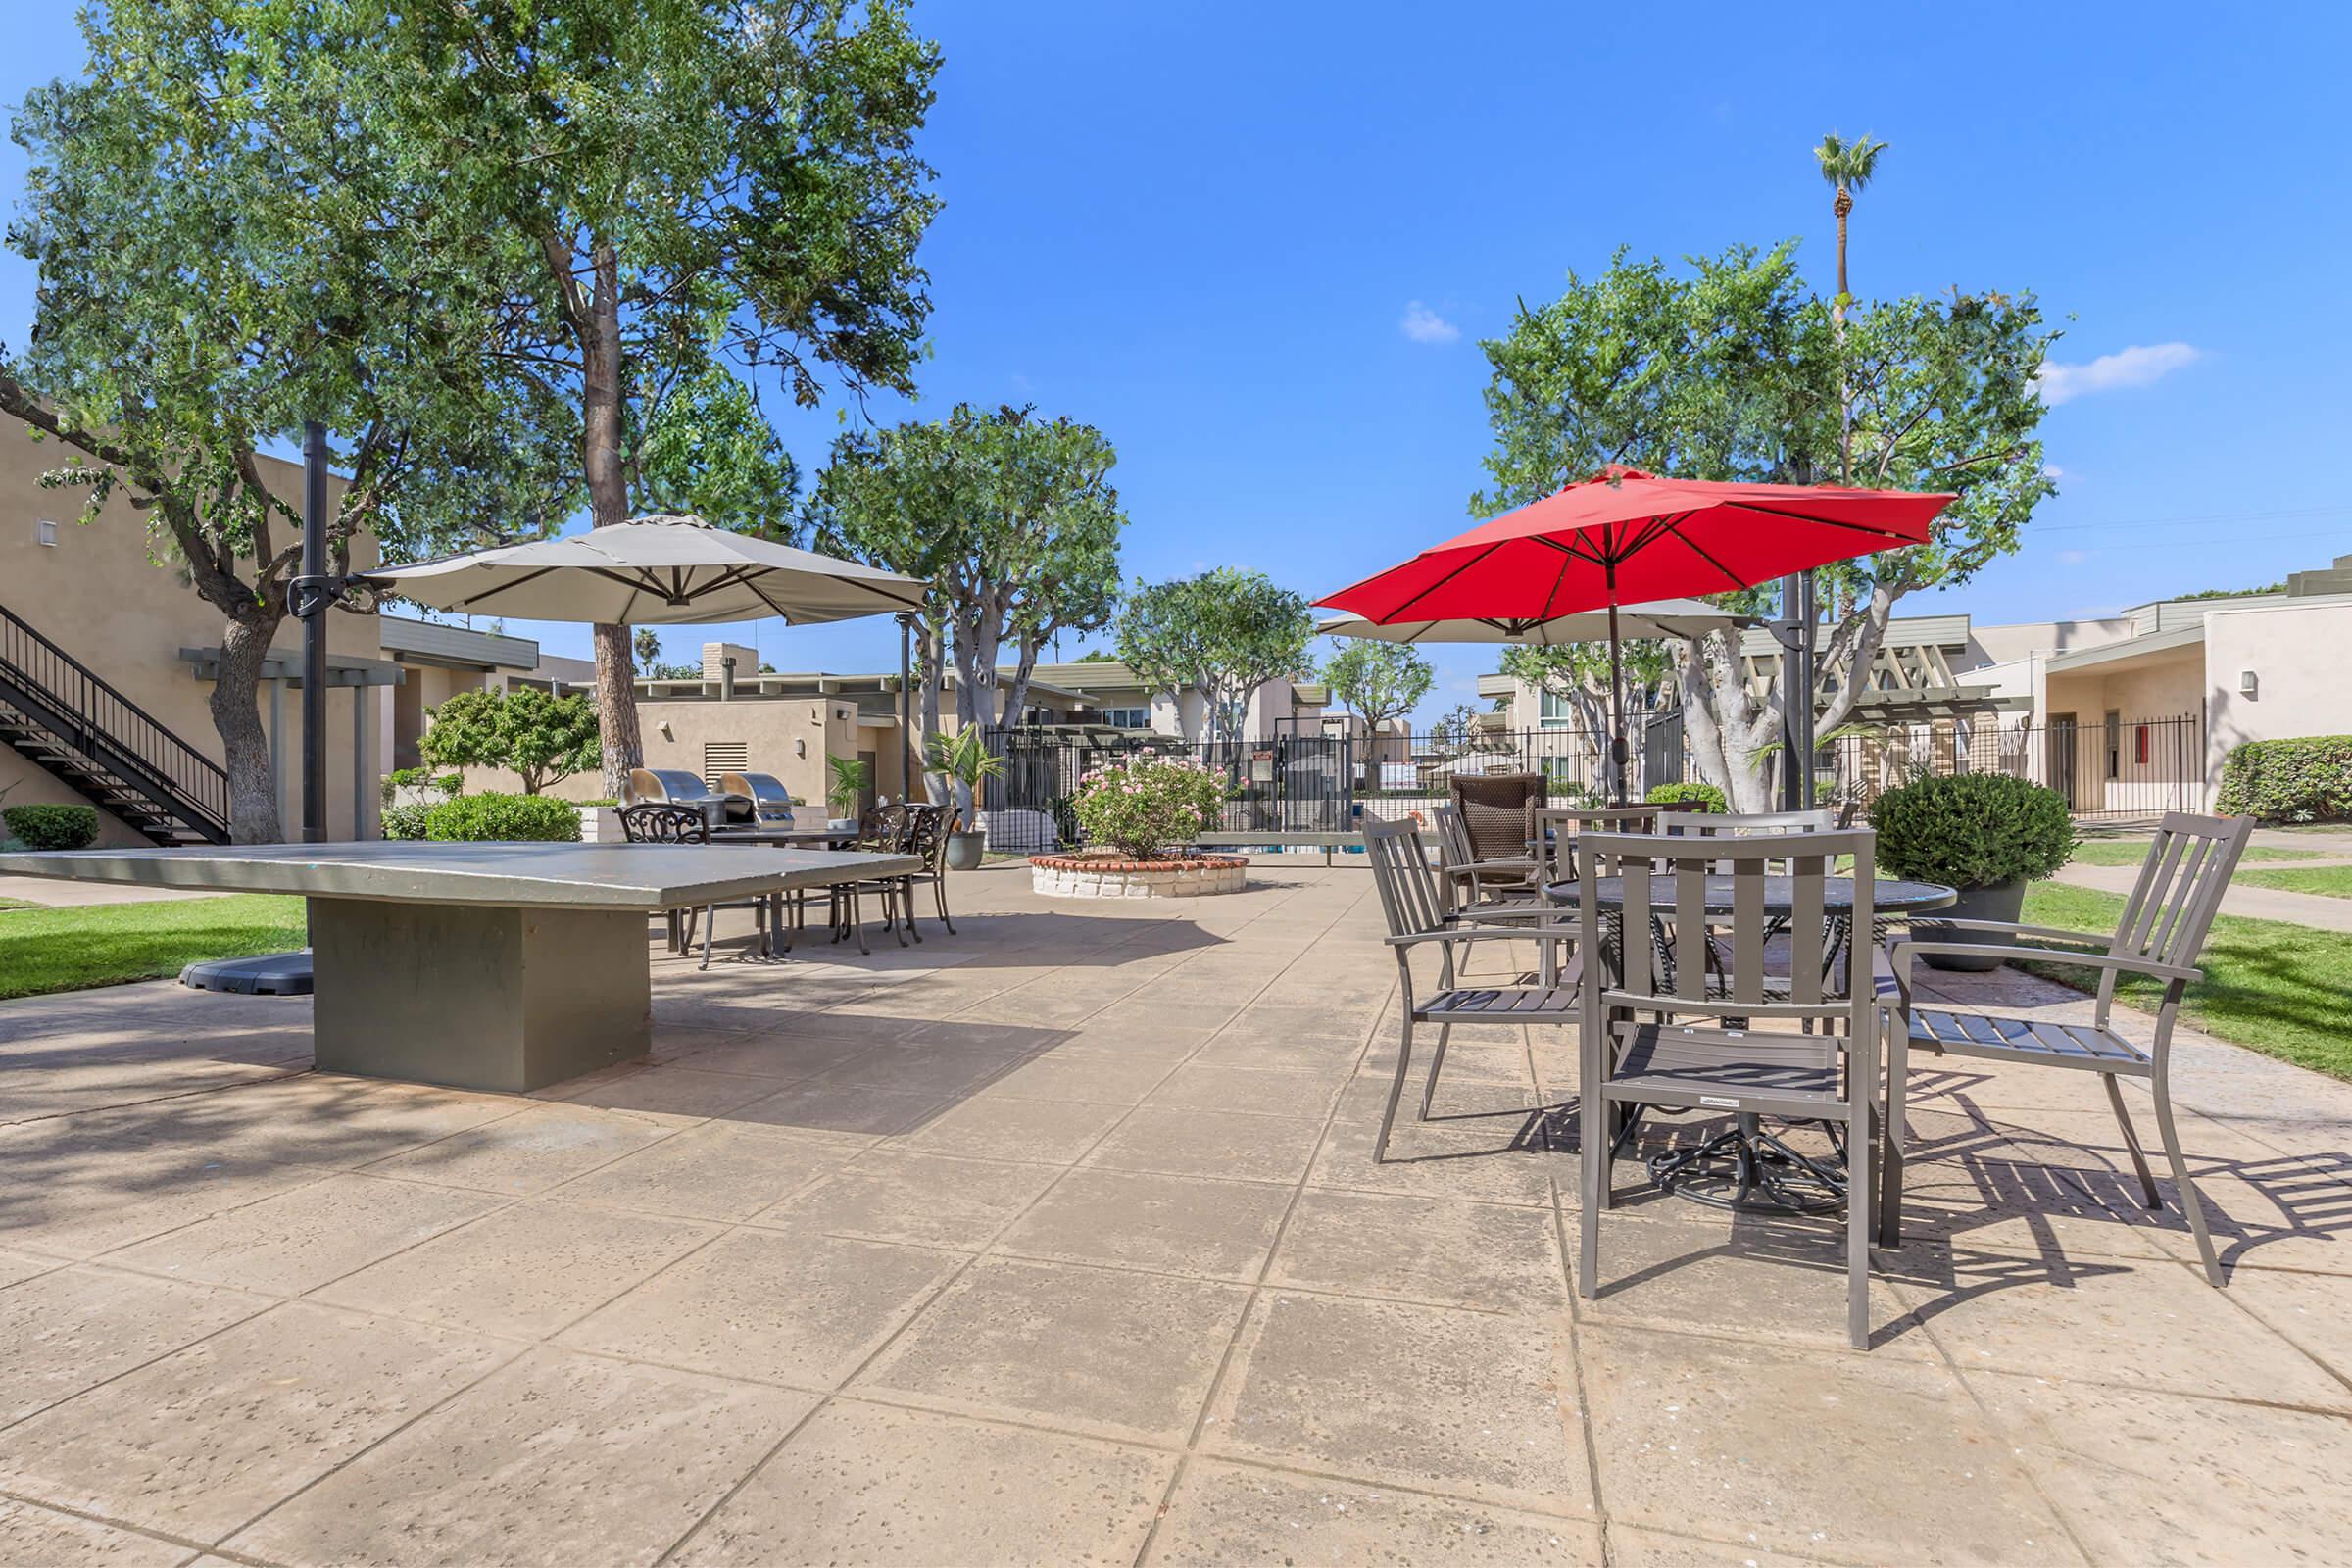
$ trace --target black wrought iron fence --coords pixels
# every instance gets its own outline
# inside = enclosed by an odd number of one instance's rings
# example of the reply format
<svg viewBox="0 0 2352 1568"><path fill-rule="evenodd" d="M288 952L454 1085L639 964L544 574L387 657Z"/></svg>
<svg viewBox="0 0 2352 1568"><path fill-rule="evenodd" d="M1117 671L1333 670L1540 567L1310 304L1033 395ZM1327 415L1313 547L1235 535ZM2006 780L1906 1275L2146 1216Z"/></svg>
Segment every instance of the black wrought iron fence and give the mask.
<svg viewBox="0 0 2352 1568"><path fill-rule="evenodd" d="M1579 728L1484 729L1372 736L1305 733L1198 743L1141 731L1016 729L992 732L988 741L1005 772L987 786L984 814L989 849L1036 854L1077 843L1080 837L1069 804L1087 770L1144 750L1187 757L1225 772L1232 790L1219 827L1232 833L1349 832L1363 816L1396 820L1446 803L1458 774L1540 772L1555 805L1601 804L1606 798L1606 736ZM1816 798L1867 813L1869 802L1886 789L1922 774L2005 773L2059 789L2081 817L2122 819L2204 807L2206 755L2202 719L2196 714L2029 725L2013 714L1985 714L1849 728L1816 751ZM1629 764L1629 792L1637 800L1660 784L1701 781L1675 714L1639 723ZM1769 751L1759 760L1761 796L1776 799L1781 757Z"/></svg>

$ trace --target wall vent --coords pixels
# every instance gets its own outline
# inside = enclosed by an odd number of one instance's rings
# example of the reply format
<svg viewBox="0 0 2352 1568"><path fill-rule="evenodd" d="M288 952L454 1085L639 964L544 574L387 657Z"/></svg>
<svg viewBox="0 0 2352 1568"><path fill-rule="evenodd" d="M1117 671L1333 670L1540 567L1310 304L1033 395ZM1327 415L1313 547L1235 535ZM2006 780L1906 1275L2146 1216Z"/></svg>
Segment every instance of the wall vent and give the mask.
<svg viewBox="0 0 2352 1568"><path fill-rule="evenodd" d="M35 526L35 543L42 546L56 547L58 541L59 526L55 519L36 519Z"/></svg>
<svg viewBox="0 0 2352 1568"><path fill-rule="evenodd" d="M705 743L703 774L707 787L715 792L718 788L720 776L727 772L749 771L749 751L747 743L738 741Z"/></svg>

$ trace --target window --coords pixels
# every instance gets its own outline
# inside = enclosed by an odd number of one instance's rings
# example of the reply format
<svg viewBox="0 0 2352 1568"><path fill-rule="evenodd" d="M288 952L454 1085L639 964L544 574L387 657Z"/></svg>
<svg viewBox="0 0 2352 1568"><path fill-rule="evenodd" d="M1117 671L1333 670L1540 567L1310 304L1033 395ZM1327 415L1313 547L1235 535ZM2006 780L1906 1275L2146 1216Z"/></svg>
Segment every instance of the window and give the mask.
<svg viewBox="0 0 2352 1568"><path fill-rule="evenodd" d="M2104 715L2105 776L2106 780L2117 780L2120 776L2121 735L2120 710L2107 710Z"/></svg>
<svg viewBox="0 0 2352 1568"><path fill-rule="evenodd" d="M1131 707L1107 709L1103 710L1103 723L1110 727L1126 729L1150 729L1150 711L1148 708Z"/></svg>
<svg viewBox="0 0 2352 1568"><path fill-rule="evenodd" d="M1576 716L1568 695L1546 688L1540 691L1540 718L1542 727L1549 729L1567 728L1574 724Z"/></svg>

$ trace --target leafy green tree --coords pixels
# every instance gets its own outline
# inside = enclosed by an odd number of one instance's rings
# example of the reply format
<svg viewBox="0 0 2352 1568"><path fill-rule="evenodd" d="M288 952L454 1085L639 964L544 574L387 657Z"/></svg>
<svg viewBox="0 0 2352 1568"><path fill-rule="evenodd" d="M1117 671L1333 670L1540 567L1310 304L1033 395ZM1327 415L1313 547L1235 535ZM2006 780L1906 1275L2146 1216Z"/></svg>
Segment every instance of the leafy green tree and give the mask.
<svg viewBox="0 0 2352 1568"><path fill-rule="evenodd" d="M1406 715L1429 692L1436 676L1428 661L1413 646L1371 639L1349 639L1324 662L1320 675L1348 710L1363 719L1370 730L1377 731L1385 721Z"/></svg>
<svg viewBox="0 0 2352 1568"><path fill-rule="evenodd" d="M1515 645L1505 650L1500 662L1500 671L1521 681L1540 694L1549 693L1566 701L1580 734L1597 764L1605 759L1607 739L1613 732L1608 644L1601 642L1546 646ZM1620 644L1620 662L1624 682L1629 743L1639 749L1641 715L1655 710L1672 680L1675 664L1674 653L1661 640L1636 639Z"/></svg>
<svg viewBox="0 0 2352 1568"><path fill-rule="evenodd" d="M653 678L653 671L661 662L662 648L659 634L650 627L638 627L633 634L632 647L639 678Z"/></svg>
<svg viewBox="0 0 2352 1568"><path fill-rule="evenodd" d="M381 5L186 2L84 8L85 75L29 92L11 127L30 164L8 244L37 269L36 322L21 352L0 352L0 407L62 451L43 483L81 489L86 522L115 501L144 521L157 564L178 570L224 621L210 710L224 752L232 833L240 843L283 837L257 697L262 665L285 618L300 559L298 499L266 484L261 459L314 418L335 432L330 461L349 477L327 525L334 570L349 569L354 536L370 533L389 556L420 555L477 540L485 517L541 529L576 504L576 416L529 368L542 343L512 312L496 269L463 220L443 208L439 177L389 107L398 96L398 65L376 45Z"/></svg>
<svg viewBox="0 0 2352 1568"><path fill-rule="evenodd" d="M939 731L939 691L947 659L955 661L959 728L1018 722L1039 655L1056 631L1091 632L1106 626L1116 606L1119 541L1127 520L1109 476L1117 458L1111 443L1095 427L1064 418L1040 419L1027 408L1003 407L985 414L959 404L947 419L846 434L837 441L809 511L818 547L857 557L931 583L916 641L924 735ZM999 660L1008 645L1014 654L1010 680L1000 682ZM969 788L956 785L957 804L971 820ZM935 795L949 782L934 769Z"/></svg>
<svg viewBox="0 0 2352 1568"><path fill-rule="evenodd" d="M457 693L431 710L431 722L418 741L419 756L431 766L454 768L499 768L517 774L525 795L534 795L568 776L597 767L601 753L596 706L581 693L558 697L532 687L516 687L503 692L483 690Z"/></svg>
<svg viewBox="0 0 2352 1568"><path fill-rule="evenodd" d="M815 405L827 374L851 388L909 392L928 300L916 250L938 206L913 141L931 105L939 51L913 32L900 0L539 0L527 5L373 7L400 70L395 107L415 159L435 170L442 209L507 268L507 302L545 341L531 368L579 411L579 468L594 526L627 521L633 484L647 500L708 507L733 526L774 526L780 464L721 376L777 377L801 407ZM642 757L625 628L599 624L595 637L607 790ZM743 473L706 470L744 460Z"/></svg>
<svg viewBox="0 0 2352 1568"><path fill-rule="evenodd" d="M1221 566L1195 576L1148 586L1139 583L1120 616L1117 629L1118 655L1147 686L1171 692L1199 691L1206 702L1210 739L1242 737L1250 693L1269 680L1299 674L1308 664L1307 649L1315 621L1304 596L1276 585L1264 573Z"/></svg>
<svg viewBox="0 0 2352 1568"><path fill-rule="evenodd" d="M1800 482L1839 470L1842 445L1849 437L1854 484L1957 493L1925 544L1821 569L1827 616L1815 732L1833 732L1852 714L1895 604L1912 592L1965 583L1987 563L2014 550L2035 505L2052 491L2036 431L2043 411L2033 381L2053 338L2033 296L1992 293L1908 298L1855 308L1840 332L1796 272L1791 243L1763 252L1741 246L1671 272L1662 262L1618 258L1597 278L1571 277L1559 300L1522 309L1506 335L1483 345L1494 373L1485 396L1495 444L1485 461L1494 484L1470 502L1481 516L1540 498L1615 461L1682 478ZM1785 692L1749 689L1736 630L1684 641L1676 673L1690 753L1700 772L1744 810L1767 807L1764 761L1779 739ZM1761 593L1725 596L1737 609L1762 609Z"/></svg>
<svg viewBox="0 0 2352 1568"><path fill-rule="evenodd" d="M630 488L640 513L695 515L715 526L789 544L798 538L799 468L761 410L751 386L724 367L710 364L673 389L648 398L647 428L630 441Z"/></svg>

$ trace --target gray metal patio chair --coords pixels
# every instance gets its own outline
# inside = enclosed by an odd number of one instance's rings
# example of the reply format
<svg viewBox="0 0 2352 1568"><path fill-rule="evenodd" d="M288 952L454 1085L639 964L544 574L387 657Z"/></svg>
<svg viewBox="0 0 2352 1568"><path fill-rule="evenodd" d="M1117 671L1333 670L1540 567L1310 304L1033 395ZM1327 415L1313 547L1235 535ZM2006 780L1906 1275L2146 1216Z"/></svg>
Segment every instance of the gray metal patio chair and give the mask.
<svg viewBox="0 0 2352 1568"><path fill-rule="evenodd" d="M1573 961L1548 981L1473 987L1457 984L1454 949L1484 942L1569 937L1574 930L1564 919L1544 919L1543 907L1491 911L1449 909L1418 830L1410 821L1388 823L1366 819L1361 833L1400 975L1402 1026L1397 1064L1376 1143L1375 1161L1383 1163L1395 1117L1410 1069L1415 1027L1434 1022L1439 1030L1419 1113L1426 1120L1434 1098L1451 1029L1457 1023L1570 1023L1576 1019L1577 973ZM1436 992L1416 1000L1410 957L1413 950L1434 943L1441 959Z"/></svg>
<svg viewBox="0 0 2352 1568"><path fill-rule="evenodd" d="M1923 918L1890 951L1897 997L1890 1006L1887 1117L1879 1229L1882 1246L1899 1243L1906 1076L1912 1051L2095 1072L2100 1076L2149 1207L2161 1208L2161 1198L2120 1090L2119 1079L2132 1076L2149 1082L2159 1135L2210 1285L2226 1284L2200 1201L2181 1152L2170 1097L2170 1050L2185 986L2203 977L2195 962L2254 825L2254 820L2167 812L2162 821L2114 934L2103 940L2087 933L1988 920ZM2099 975L2092 1024L2073 1025L1919 1005L1914 994L1911 959L1931 954L1989 956L2093 969ZM2118 979L2130 973L2164 981L2151 1042L2143 1049L2112 1028L2112 1009ZM1938 931L1997 934L2014 939L2001 945L1937 940Z"/></svg>
<svg viewBox="0 0 2352 1568"><path fill-rule="evenodd" d="M699 807L649 802L620 808L618 816L626 841L633 843L711 844L709 814ZM748 907L754 909L761 953L770 952L772 937L768 923L769 900L762 898L709 906L682 911L668 912L671 951L691 953L698 916L703 929L703 951L698 969L709 969L717 908Z"/></svg>
<svg viewBox="0 0 2352 1568"><path fill-rule="evenodd" d="M1860 945L1846 944L1842 978L1797 961L1782 986L1767 984L1765 876L1775 861L1787 864L1789 943L1796 954L1822 951L1828 941L1824 882L1837 856L1852 855L1856 923L1870 916L1874 833L1861 831L1720 839L1663 835L1585 834L1578 856L1615 861L1622 896L1613 907L1600 903L1601 875L1580 877L1578 897L1585 977L1580 1020L1582 1207L1579 1289L1588 1299L1597 1293L1600 1216L1612 1201L1612 1120L1623 1107L1649 1105L1829 1124L1841 1130L1847 1156L1848 1338L1857 1349L1869 1345L1868 1277L1877 1091L1877 1012ZM1711 871L1731 881L1728 962L1716 976L1707 960L1706 880ZM1665 964L1609 963L1614 939L1604 920L1626 931L1668 931Z"/></svg>

